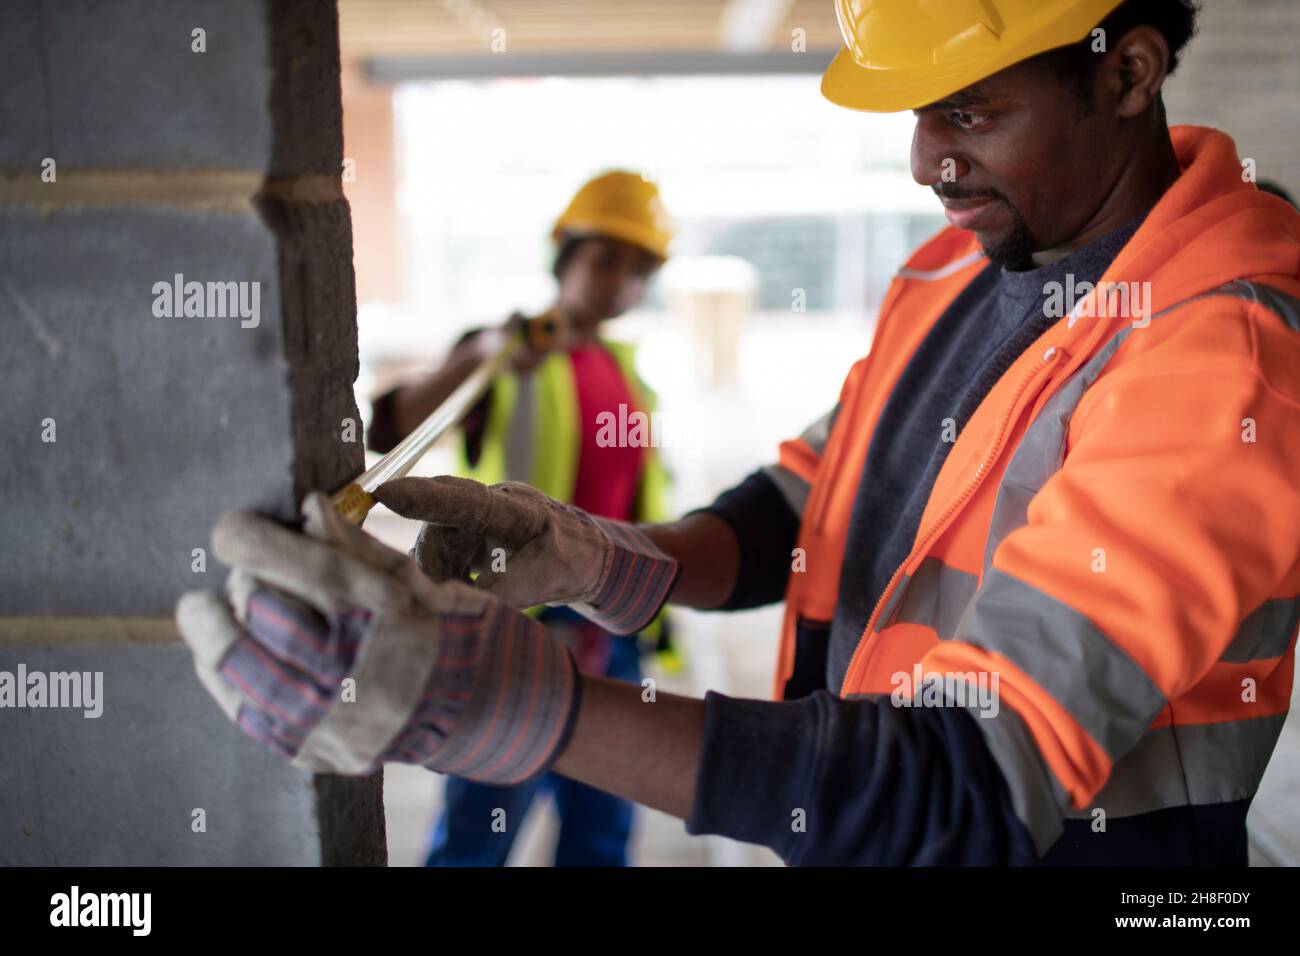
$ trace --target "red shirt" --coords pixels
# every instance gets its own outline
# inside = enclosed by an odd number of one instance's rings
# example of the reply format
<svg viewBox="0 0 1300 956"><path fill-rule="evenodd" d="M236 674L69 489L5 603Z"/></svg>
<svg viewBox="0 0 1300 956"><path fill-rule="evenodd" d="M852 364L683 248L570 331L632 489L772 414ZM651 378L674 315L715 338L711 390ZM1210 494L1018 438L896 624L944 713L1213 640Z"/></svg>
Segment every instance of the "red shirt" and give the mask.
<svg viewBox="0 0 1300 956"><path fill-rule="evenodd" d="M611 352L598 344L590 344L571 350L569 354L574 370L581 435L580 446L572 504L595 515L621 520L632 520L638 481L646 449L638 446L627 447L625 442L619 442L620 426L638 407L621 369ZM602 437L617 439L603 447L597 443L597 434L603 431ZM640 432L647 441L651 440L648 423ZM600 424L611 419L614 427L601 429Z"/></svg>

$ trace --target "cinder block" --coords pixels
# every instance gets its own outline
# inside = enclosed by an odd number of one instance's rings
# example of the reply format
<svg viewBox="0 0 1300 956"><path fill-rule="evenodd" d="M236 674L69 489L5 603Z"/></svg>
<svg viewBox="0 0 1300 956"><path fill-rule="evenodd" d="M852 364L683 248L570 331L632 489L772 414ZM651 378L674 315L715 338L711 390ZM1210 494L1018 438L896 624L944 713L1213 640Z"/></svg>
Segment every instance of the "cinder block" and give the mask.
<svg viewBox="0 0 1300 956"><path fill-rule="evenodd" d="M345 793L331 777L314 779L242 734L225 717L194 676L189 649L178 643L0 643L0 670L16 674L21 663L27 671L102 674L102 714L86 718L84 708L0 708L0 865L305 865L385 863L382 808L374 809L382 778L347 781Z"/></svg>
<svg viewBox="0 0 1300 956"><path fill-rule="evenodd" d="M39 171L42 158L54 157L60 170L126 168L166 170L220 168L253 170L280 177L307 172L340 173L341 133L336 6L326 0L184 0L134 0L124 4L93 0L5 0L0 11L0 171ZM194 52L192 31L204 29L205 52Z"/></svg>
<svg viewBox="0 0 1300 956"><path fill-rule="evenodd" d="M316 775L313 785L317 796L317 825L320 842L320 866L386 866L388 862L386 824L383 795L383 770L373 776L360 778L331 775Z"/></svg>
<svg viewBox="0 0 1300 956"><path fill-rule="evenodd" d="M338 487L363 467L362 445L340 433L345 418L359 419L351 391L357 364L350 225L346 203L336 200L342 149L336 8L332 0L142 0L112 4L85 0L13 0L0 6L0 176L18 174L0 209L0 368L10 400L0 424L0 498L7 507L0 561L0 615L81 615L76 642L60 637L72 619L37 617L2 622L0 670L101 671L106 701L98 719L67 710L0 710L0 864L385 864L382 775L360 780L300 773L231 726L192 675L190 651L176 640L169 617L182 590L221 587L226 573L210 552L210 527L220 511L242 507L291 521L306 489ZM148 614L167 639L135 640L126 617ZM45 157L58 161L59 182L32 187ZM215 315L215 298L224 306L256 304L256 313ZM201 315L186 315L191 283L200 283ZM196 28L206 31L204 53L191 49ZM163 312L178 281L181 308Z"/></svg>
<svg viewBox="0 0 1300 956"><path fill-rule="evenodd" d="M288 2L268 0L271 60L273 69L270 103L273 127L273 148L268 173L273 178L286 178L304 173L317 173L338 179L341 175L343 143L337 1L333 0L311 0Z"/></svg>
<svg viewBox="0 0 1300 956"><path fill-rule="evenodd" d="M348 267L351 231L345 202L315 206L267 203L260 212L226 215L168 210L62 210L46 217L19 206L0 209L0 307L10 339L0 354L0 369L14 398L0 424L7 453L0 461L0 490L8 507L6 547L0 550L0 613L167 615L183 590L220 584L223 570L208 551L210 526L221 511L239 506L292 520L299 498L310 489L336 490L364 468L359 416L352 390L358 367L352 270ZM156 283L174 287L177 273L189 281L258 284L258 318L155 316ZM194 571L200 548L205 572Z"/></svg>
<svg viewBox="0 0 1300 956"><path fill-rule="evenodd" d="M283 317L284 352L292 384L296 491L300 498L312 489L336 490L364 469L361 421L352 386L360 370L355 323L356 301L354 272L350 267L352 252L351 212L345 200L327 203L284 202L268 199L259 202L259 211L277 238ZM344 441L348 421L354 441Z"/></svg>
<svg viewBox="0 0 1300 956"><path fill-rule="evenodd" d="M221 511L239 506L290 519L295 513L290 385L284 351L277 242L257 214L223 215L161 210L64 210L44 218L29 209L0 208L0 307L8 340L0 353L0 373L12 398L0 423L0 492L6 504L5 548L0 549L0 614L170 614L182 590L221 584L224 572L208 551L210 526ZM187 280L258 283L260 316L256 327L244 328L241 318L155 317L155 283L173 283L177 273ZM204 549L205 572L194 572L196 547ZM54 421L53 442L43 441L46 420Z"/></svg>

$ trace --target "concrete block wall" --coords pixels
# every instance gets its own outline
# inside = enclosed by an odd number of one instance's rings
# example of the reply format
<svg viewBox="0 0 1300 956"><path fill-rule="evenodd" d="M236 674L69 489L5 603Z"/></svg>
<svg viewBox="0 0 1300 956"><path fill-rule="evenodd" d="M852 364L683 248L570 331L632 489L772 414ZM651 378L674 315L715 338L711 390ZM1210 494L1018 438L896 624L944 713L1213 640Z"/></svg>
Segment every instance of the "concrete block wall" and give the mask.
<svg viewBox="0 0 1300 956"><path fill-rule="evenodd" d="M384 863L381 779L312 778L264 751L229 724L198 684L170 618L182 590L222 586L226 572L208 553L210 524L223 509L249 508L289 520L307 489L339 487L363 468L360 419L352 394L357 358L350 215L340 187L342 145L336 8L324 0L6 0L0 9L0 309L6 338L0 356L6 413L0 421L0 671L103 673L102 715L88 718L77 710L0 705L0 863L247 864ZM238 282L257 315L159 317L155 284Z"/></svg>
<svg viewBox="0 0 1300 956"><path fill-rule="evenodd" d="M1228 132L1237 141L1239 156L1256 159L1258 178L1277 181L1300 199L1300 151L1296 150L1300 120L1300 3L1295 0L1201 0L1201 28L1190 43L1185 60L1165 88L1170 122L1212 126Z"/></svg>

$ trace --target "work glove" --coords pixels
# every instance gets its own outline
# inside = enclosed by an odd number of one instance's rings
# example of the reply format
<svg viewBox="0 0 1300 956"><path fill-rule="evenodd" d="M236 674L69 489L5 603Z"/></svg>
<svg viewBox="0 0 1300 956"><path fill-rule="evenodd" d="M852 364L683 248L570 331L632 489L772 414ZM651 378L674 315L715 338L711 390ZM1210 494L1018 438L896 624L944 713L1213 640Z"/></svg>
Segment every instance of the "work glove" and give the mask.
<svg viewBox="0 0 1300 956"><path fill-rule="evenodd" d="M308 770L343 774L369 774L385 761L412 763L481 782L503 785L524 781L543 771L563 747L578 705L579 681L571 654L540 625L482 591L457 581L434 583L413 562L342 519L325 496L315 492L305 501L306 534L299 534L251 513L227 513L213 530L213 552L233 569L224 597L216 592L191 592L180 598L175 619L193 652L197 677L241 729Z"/></svg>
<svg viewBox="0 0 1300 956"><path fill-rule="evenodd" d="M374 493L377 500L402 516L424 521L413 552L419 566L435 581L466 580L471 572L477 572L476 586L514 607L567 604L611 633L633 634L647 625L663 605L677 577L679 565L632 524L598 517L553 499L529 485L514 481L489 486L467 479L443 475L435 478L403 478L384 483Z"/></svg>

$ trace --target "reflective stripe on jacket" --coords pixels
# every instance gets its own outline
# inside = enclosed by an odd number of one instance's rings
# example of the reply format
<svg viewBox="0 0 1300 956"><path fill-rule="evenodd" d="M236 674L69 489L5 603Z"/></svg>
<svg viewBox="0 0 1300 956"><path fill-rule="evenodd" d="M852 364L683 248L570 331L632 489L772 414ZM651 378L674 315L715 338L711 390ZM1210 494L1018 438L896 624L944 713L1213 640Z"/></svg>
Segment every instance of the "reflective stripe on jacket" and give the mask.
<svg viewBox="0 0 1300 956"><path fill-rule="evenodd" d="M996 717L969 705L1041 854L1058 838L1064 817L1128 816L1162 808L1236 801L1254 795L1287 713L1291 689L1300 587L1300 214L1245 181L1232 139L1216 130L1175 126L1171 135L1183 171L1091 293L1022 355L991 390L958 437L933 487L911 553L881 595L839 689L842 696L891 692L915 672L986 681L1000 692ZM776 686L779 696L791 676L801 626L825 626L833 617L851 511L877 417L910 357L948 305L986 263L971 234L950 227L922 247L895 279L882 305L871 353L852 368L833 412L798 439L785 443L770 474L800 515L805 571L790 575ZM1141 313L1134 308L1131 283L1148 283Z"/></svg>

